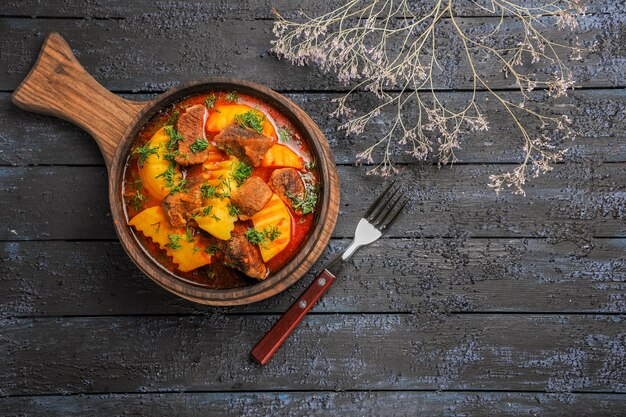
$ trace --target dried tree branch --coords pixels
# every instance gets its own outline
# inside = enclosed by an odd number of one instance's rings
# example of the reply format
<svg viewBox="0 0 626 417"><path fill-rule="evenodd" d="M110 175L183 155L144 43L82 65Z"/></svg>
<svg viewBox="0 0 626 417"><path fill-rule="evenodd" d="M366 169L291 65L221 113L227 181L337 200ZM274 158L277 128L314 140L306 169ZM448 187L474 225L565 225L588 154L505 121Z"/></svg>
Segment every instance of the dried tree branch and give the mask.
<svg viewBox="0 0 626 417"><path fill-rule="evenodd" d="M565 150L555 148L554 140L573 139L575 135L567 116L548 116L527 108L525 104L533 99L528 92L541 89L546 95L556 97L567 94L574 84L572 73L566 61L580 59L583 46L562 44L546 38L541 31L553 19L560 29L576 29L578 17L586 12L577 0L554 0L539 6L527 7L510 0L467 0L485 13L499 17L492 31L482 36L472 36L455 9L458 0L436 0L417 11L416 3L408 0L352 0L335 10L318 17L305 16L299 21L287 20L278 14L274 27L273 52L297 65L315 64L324 71L334 73L341 82L353 85L349 92L336 100L337 108L333 115L348 119L341 127L349 134L358 135L385 110L390 109L395 115L387 133L374 144L357 155L357 160L373 164L375 151L382 151L382 161L367 173L388 175L397 171L392 162L392 144L396 141L420 161L436 150L441 165L458 161L454 151L460 148L460 136L466 132L489 130L489 124L477 99L477 91L484 90L500 104L520 134L524 156L520 165L510 172L491 176L489 186L500 192L505 187L511 187L515 193L524 194L523 187L529 175L536 176L552 169L550 164L562 160ZM472 88L471 100L462 108L456 109L447 105L436 88L434 78L447 70L442 60L448 51L440 49L443 37L447 37L449 45L459 44L470 71ZM512 79L521 99L516 102L506 99L491 87L486 75L477 68L476 60L479 56L497 63L504 76ZM350 98L359 90L371 91L379 100L379 105L359 114L350 105ZM498 35L506 18L515 19L521 26L520 38L512 44L498 46ZM522 72L526 58L533 62L546 61L552 70L550 78L540 79L535 74ZM537 122L532 129L522 123L522 116L529 116ZM569 54L568 59L562 60L561 54Z"/></svg>

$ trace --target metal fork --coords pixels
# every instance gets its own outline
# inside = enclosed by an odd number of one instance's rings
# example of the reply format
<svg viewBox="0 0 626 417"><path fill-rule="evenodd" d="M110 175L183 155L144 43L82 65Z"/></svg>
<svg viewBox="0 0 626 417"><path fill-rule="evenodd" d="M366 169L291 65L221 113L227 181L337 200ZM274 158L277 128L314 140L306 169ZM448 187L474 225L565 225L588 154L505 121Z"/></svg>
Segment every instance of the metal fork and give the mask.
<svg viewBox="0 0 626 417"><path fill-rule="evenodd" d="M380 238L397 218L409 200L400 189L402 187L395 187L395 181L393 181L369 208L356 227L354 238L348 247L343 251L322 271L304 292L253 349L251 353L252 357L264 366L308 312L327 290L343 268L346 262L360 247L370 244Z"/></svg>

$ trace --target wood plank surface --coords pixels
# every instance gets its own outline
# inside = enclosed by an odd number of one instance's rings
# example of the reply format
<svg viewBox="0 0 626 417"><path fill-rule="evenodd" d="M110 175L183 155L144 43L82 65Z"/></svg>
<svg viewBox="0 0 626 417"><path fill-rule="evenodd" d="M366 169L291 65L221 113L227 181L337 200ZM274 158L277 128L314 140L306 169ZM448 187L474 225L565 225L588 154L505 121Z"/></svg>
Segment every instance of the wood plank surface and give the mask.
<svg viewBox="0 0 626 417"><path fill-rule="evenodd" d="M386 239L360 251L315 308L313 312L414 312L428 316L444 315L455 312L599 312L617 313L625 311L626 265L624 258L626 239L597 239L584 242L554 242L544 239ZM3 242L0 251L0 317L17 317L156 314L256 313L281 313L298 297L336 250L347 245L348 240L332 240L329 249L307 276L284 293L262 302L240 307L217 309L196 304L176 297L153 283L134 266L118 242ZM384 261L375 254L385 252Z"/></svg>
<svg viewBox="0 0 626 417"><path fill-rule="evenodd" d="M9 93L0 93L0 165L16 166L48 164L60 165L103 164L103 160L93 140L86 133L64 121L23 111L11 104ZM626 161L626 89L604 89L600 90L576 90L567 97L548 102L541 100L528 106L548 115L568 114L573 122L572 127L579 135L576 141L558 144L565 149L569 149L567 160L579 161L588 159L596 161L617 162ZM517 131L493 100L486 100L486 93L481 93L478 98L490 120L490 130L486 132L474 132L463 136L462 149L455 152L462 163L509 163L520 162L522 158L521 143ZM380 117L380 122L370 125L366 134L359 138L345 137L344 132L337 130L342 121L329 116L336 106L330 101L340 94L310 93L295 93L286 95L298 104L313 118L323 131L331 145L337 164L354 164L356 153L372 145L384 135L384 128L391 120L392 112L384 112ZM454 106L467 102L470 93L442 93L442 99ZM400 163L417 162L400 147L394 147L394 161ZM142 101L154 96L144 94L124 94L127 99ZM366 103L375 104L370 95L359 95L359 99ZM528 126L535 126L536 122L528 118L522 118ZM376 162L380 161L381 153L374 153ZM511 92L502 95L511 99ZM437 159L433 157L428 160L434 163Z"/></svg>
<svg viewBox="0 0 626 417"><path fill-rule="evenodd" d="M341 121L327 115L335 108L331 102L347 87L312 67L296 67L269 54L273 6L289 17L328 12L342 1L238 0L211 2L196 0L78 1L6 0L0 8L0 392L0 416L109 416L128 415L255 416L260 415L327 416L622 416L626 414L626 217L626 10L620 2L586 0L589 11L576 34L558 29L549 19L542 33L553 40L596 42L596 49L572 64L578 88L567 97L527 104L545 114L569 114L580 139L558 145L570 149L566 161L526 186L527 196L496 195L486 187L489 175L512 170L522 157L514 127L484 91L477 96L490 120L491 130L464 136L457 166L438 168L433 158L418 164L398 148L399 177L409 188L411 206L386 238L357 253L346 270L266 368L249 359L249 351L307 285L319 268L347 243L358 218L387 180L364 175L367 167L354 166L354 155L380 138L392 114L384 112L361 139L346 138L337 129ZM230 75L256 81L283 92L314 118L330 141L339 169L342 192L340 219L329 248L307 276L282 294L259 303L233 308L210 308L179 299L151 282L131 262L116 239L109 216L104 162L92 138L66 122L21 111L10 104L10 95L31 67L47 32L60 31L89 72L106 87L134 100L147 99L179 83L213 75ZM440 32L445 72L435 75L443 100L453 107L467 103L471 81L461 45L450 40L450 24ZM499 21L465 0L456 7L464 27L475 36L489 32ZM492 73L487 81L509 99L514 97L512 80L491 69L493 63L476 56L479 70ZM515 42L521 33L519 24L508 18L503 23L502 44ZM525 68L544 78L552 69L542 62ZM363 109L375 103L369 94L356 95ZM415 2L418 11L429 4ZM527 6L546 2L527 0Z"/></svg>
<svg viewBox="0 0 626 417"><path fill-rule="evenodd" d="M33 0L7 0L0 12L0 16L51 17L100 18L124 19L143 14L163 18L179 15L199 15L206 19L222 19L226 18L239 20L272 18L272 9L277 9L286 17L298 17L301 11L309 15L318 15L329 12L344 4L344 0L300 0L296 2L291 0L240 0L218 1L178 0L174 3L168 0L137 0L130 2L123 0L109 0L105 2L94 0L65 0L60 2ZM619 11L618 4L601 0L586 0L587 13L610 13ZM467 16L485 16L486 12L470 2L462 1L455 5L455 13ZM426 9L428 2L422 1L410 5L416 13ZM544 0L525 0L525 4L531 7L545 4Z"/></svg>
<svg viewBox="0 0 626 417"><path fill-rule="evenodd" d="M541 390L567 396L571 392L626 392L624 317L583 315L455 315L444 320L413 315L308 315L265 368L249 359L249 351L275 320L276 316L227 316L214 314L194 317L143 317L139 316L87 318L5 319L0 331L0 357L7 359L0 373L0 395L69 394L74 393L241 390L397 390L412 389L491 390Z"/></svg>
<svg viewBox="0 0 626 417"><path fill-rule="evenodd" d="M532 416L622 417L624 410L623 396L611 394L571 394L565 399L553 394L531 393L439 392L281 392L221 393L113 394L66 396L24 397L0 399L6 416L15 417L27 415L37 417L49 417L61 415L68 417L84 417L145 416L147 412L153 417L184 415L192 417L254 417L262 415L273 416L333 416L352 417L373 416L386 417L412 415L455 417L479 416L483 417Z"/></svg>
<svg viewBox="0 0 626 417"><path fill-rule="evenodd" d="M404 214L389 231L388 236L409 237L456 236L460 233L476 237L548 237L558 240L589 237L626 237L625 209L626 199L625 164L586 163L557 165L552 172L533 180L526 187L526 197L509 194L497 195L486 186L489 175L513 169L508 165L457 165L442 169L432 165L409 165L400 167L398 179L406 184L411 201ZM5 196L0 202L0 240L72 239L112 239L116 237L111 222L108 202L106 169L102 167L30 167L26 168L0 168L0 190ZM338 171L341 185L342 199L340 209L341 220L335 230L334 237L352 237L357 222L385 182L385 178L364 175L365 167L340 166Z"/></svg>
<svg viewBox="0 0 626 417"><path fill-rule="evenodd" d="M227 75L259 82L273 89L322 90L344 88L333 76L323 74L313 67L295 67L284 60L279 61L268 52L273 35L271 31L272 20L235 21L231 20L212 20L198 14L178 14L174 12L160 19L148 14L122 20L29 19L0 18L0 32L7 34L0 39L3 58L0 62L0 90L7 91L14 90L33 64L46 33L53 31L60 32L74 50L78 59L93 76L109 89L117 91L161 91L181 82L194 80L213 75ZM626 19L623 10L609 15L583 17L581 25L583 29L578 35L580 42L598 44L594 51L585 54L585 59L568 63L579 87L622 87L626 78L624 30ZM450 89L472 88L470 66L461 43L450 38L451 25L442 25L439 49L442 53L439 63L446 71L435 74L435 88ZM501 67L476 52L475 66L492 88L509 88L514 86L512 77L506 78L502 72L492 70L493 66ZM498 20L482 18L460 18L459 22L476 37L488 34L497 26ZM505 47L523 40L523 32L520 24L508 18L505 24L506 33L495 47ZM557 42L569 42L573 35L556 27L547 20L543 35ZM540 79L551 76L555 68L545 60L525 67Z"/></svg>

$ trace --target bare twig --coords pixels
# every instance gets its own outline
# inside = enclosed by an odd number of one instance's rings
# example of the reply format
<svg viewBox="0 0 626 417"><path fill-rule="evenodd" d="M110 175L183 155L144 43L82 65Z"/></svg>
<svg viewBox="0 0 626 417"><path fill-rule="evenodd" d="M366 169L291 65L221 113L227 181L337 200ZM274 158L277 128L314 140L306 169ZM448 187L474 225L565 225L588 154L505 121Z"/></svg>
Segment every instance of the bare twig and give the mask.
<svg viewBox="0 0 626 417"><path fill-rule="evenodd" d="M523 186L528 176L548 172L552 163L562 160L565 150L554 148L554 139L574 138L568 117L543 115L526 107L530 91L543 90L548 96L559 97L574 86L573 74L559 54L568 53L571 60L581 59L581 45L565 45L546 38L540 31L550 19L554 19L560 29L574 29L577 25L576 17L585 13L577 0L547 0L543 5L531 7L520 5L511 0L468 0L484 12L500 17L492 32L482 36L471 36L456 12L454 0L435 0L419 12L415 12L415 3L408 0L352 0L335 10L318 17L306 17L299 21L286 20L278 14L273 30L277 38L273 43L274 52L298 65L317 64L323 71L335 73L341 82L353 84L349 92L336 100L337 108L333 114L348 119L341 127L349 134L358 135L384 110L396 113L386 134L375 143L357 155L358 160L372 164L375 150L382 149L382 161L367 173L386 175L396 172L391 156L391 146L396 136L408 153L418 159L424 159L435 149L441 164L456 162L455 150L460 148L460 136L466 131L487 131L489 124L479 105L476 92L483 89L500 104L520 134L523 144L524 157L520 165L511 172L490 176L490 186L498 193L505 187L511 187L515 193L524 194ZM448 29L451 44L459 44L470 69L472 88L471 98L463 108L456 109L446 105L435 87L434 76L443 71L440 50L444 22ZM512 79L521 97L516 103L493 90L485 75L477 70L475 63L478 56L488 56L498 64L505 76ZM513 45L495 46L496 36L507 16L521 23L520 37ZM369 111L359 114L349 106L351 96L358 90L371 91L381 102ZM547 61L553 69L552 77L540 80L535 74L522 72L523 61L527 56L532 62ZM537 121L538 133L532 134L521 121L524 114ZM389 93L389 89L398 89L400 93Z"/></svg>

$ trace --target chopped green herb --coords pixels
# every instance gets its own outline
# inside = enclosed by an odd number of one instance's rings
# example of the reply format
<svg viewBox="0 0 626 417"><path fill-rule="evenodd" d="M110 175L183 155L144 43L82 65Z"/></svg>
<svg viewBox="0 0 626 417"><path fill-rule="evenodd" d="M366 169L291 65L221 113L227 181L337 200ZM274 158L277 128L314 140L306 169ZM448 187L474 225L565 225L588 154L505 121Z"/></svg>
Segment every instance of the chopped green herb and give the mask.
<svg viewBox="0 0 626 417"><path fill-rule="evenodd" d="M213 245L210 245L205 248L205 253L209 254L210 255L214 255L219 251L220 247L216 244L211 244Z"/></svg>
<svg viewBox="0 0 626 417"><path fill-rule="evenodd" d="M228 93L225 98L228 101L237 102L239 99L240 98L238 93L234 91L229 93Z"/></svg>
<svg viewBox="0 0 626 417"><path fill-rule="evenodd" d="M142 180L139 176L138 178L134 172L132 174L132 181L127 182L128 186L128 189L132 191L141 190L143 186L142 184Z"/></svg>
<svg viewBox="0 0 626 417"><path fill-rule="evenodd" d="M214 220L218 222L222 220L214 214L211 214L210 217L214 219Z"/></svg>
<svg viewBox="0 0 626 417"><path fill-rule="evenodd" d="M241 214L239 209L234 205L229 203L227 206L229 214L235 217L240 215Z"/></svg>
<svg viewBox="0 0 626 417"><path fill-rule="evenodd" d="M181 179L176 185L172 186L170 190L170 194L175 194L179 192L186 192L189 190L186 188L187 180L185 179Z"/></svg>
<svg viewBox="0 0 626 417"><path fill-rule="evenodd" d="M169 249L175 250L180 249L182 246L178 243L182 236L177 234L168 234L168 238L170 242L165 245L165 246L171 248Z"/></svg>
<svg viewBox="0 0 626 417"><path fill-rule="evenodd" d="M201 190L201 194L203 199L216 197L217 193L217 188L206 183L202 184L200 190Z"/></svg>
<svg viewBox="0 0 626 417"><path fill-rule="evenodd" d="M174 194L180 192L185 192L188 190L185 188L187 181L186 179L182 179L178 180L176 177L176 173L173 165L170 165L164 172L156 176L156 178L164 177L165 181L165 186L170 189L170 194Z"/></svg>
<svg viewBox="0 0 626 417"><path fill-rule="evenodd" d="M132 155L138 155L138 157L139 165L142 166L146 160L150 155L157 155L158 158L158 146L151 147L146 144L145 145L138 147L133 150Z"/></svg>
<svg viewBox="0 0 626 417"><path fill-rule="evenodd" d="M172 111L165 124L166 125L175 125L178 120L180 114L179 111L174 109L174 107L173 106Z"/></svg>
<svg viewBox="0 0 626 417"><path fill-rule="evenodd" d="M176 163L175 158L181 153L177 149L173 151L168 151L163 155L164 159L168 160L172 165L175 165Z"/></svg>
<svg viewBox="0 0 626 417"><path fill-rule="evenodd" d="M245 236L246 238L250 243L260 245L265 243L265 238L261 232L259 232L253 228L250 228L246 231Z"/></svg>
<svg viewBox="0 0 626 417"><path fill-rule="evenodd" d="M187 241L190 242L192 242L194 239L194 235L192 231L189 227L186 227L186 233L185 233Z"/></svg>
<svg viewBox="0 0 626 417"><path fill-rule="evenodd" d="M305 163L304 165L305 169L310 170L312 170L316 168L317 167L317 163L315 159L314 159L310 161Z"/></svg>
<svg viewBox="0 0 626 417"><path fill-rule="evenodd" d="M215 104L216 100L216 96L212 94L206 98L204 102L207 107L209 108L213 108Z"/></svg>
<svg viewBox="0 0 626 417"><path fill-rule="evenodd" d="M174 180L175 180L176 173L173 166L171 164L164 172L156 176L156 178L162 177L165 179L165 183L166 187L170 188L174 186L175 184Z"/></svg>
<svg viewBox="0 0 626 417"><path fill-rule="evenodd" d="M216 186L210 186L209 184L205 183L206 184L202 184L200 189L201 193L203 199L212 198L221 198L219 199L230 197L230 194L226 192L222 192L218 191L218 187ZM222 182L219 184L223 184Z"/></svg>
<svg viewBox="0 0 626 417"><path fill-rule="evenodd" d="M207 140L203 138L197 138L194 142L194 143L190 145L190 150L195 154L206 149L207 148L209 144Z"/></svg>
<svg viewBox="0 0 626 417"><path fill-rule="evenodd" d="M221 179L220 182L221 187L224 189L230 190L228 191L224 191L221 192L215 195L218 197L221 198L230 198L231 196L230 192L228 192L232 189L231 184L231 180L227 179Z"/></svg>
<svg viewBox="0 0 626 417"><path fill-rule="evenodd" d="M211 211L213 208L213 206L209 206L202 208L201 213L202 213L202 217L206 217L210 215Z"/></svg>
<svg viewBox="0 0 626 417"><path fill-rule="evenodd" d="M260 232L253 228L249 228L246 232L245 237L250 243L259 245L265 247L268 240L272 241L279 237L281 233L276 226L270 226L263 229L263 232Z"/></svg>
<svg viewBox="0 0 626 417"><path fill-rule="evenodd" d="M232 177L240 187L245 181L252 173L253 167L249 166L243 162L239 161L237 165L232 173Z"/></svg>
<svg viewBox="0 0 626 417"><path fill-rule="evenodd" d="M195 246L194 245L193 250L192 248L194 254L202 250L202 248Z"/></svg>
<svg viewBox="0 0 626 417"><path fill-rule="evenodd" d="M285 143L290 142L292 139L294 134L292 130L291 129L287 127L283 127L278 130L279 137L279 141Z"/></svg>
<svg viewBox="0 0 626 417"><path fill-rule="evenodd" d="M277 226L269 226L264 229L263 234L271 241L275 240L277 238L281 235L281 231L279 230Z"/></svg>
<svg viewBox="0 0 626 417"><path fill-rule="evenodd" d="M141 193L141 191L137 190L133 195L129 197L130 203L134 210L139 211L144 205L147 202L148 198L147 196Z"/></svg>
<svg viewBox="0 0 626 417"><path fill-rule="evenodd" d="M177 148L178 142L184 139L183 137L174 127L170 126L166 126L164 129L165 133L169 136L170 140L167 142L166 146L168 151L173 151Z"/></svg>
<svg viewBox="0 0 626 417"><path fill-rule="evenodd" d="M305 184L305 194L304 198L301 198L292 194L288 192L286 193L287 197L291 200L293 209L303 214L308 214L313 212L317 204L318 198L318 189L317 185L312 182L310 175L302 175L302 178Z"/></svg>
<svg viewBox="0 0 626 417"><path fill-rule="evenodd" d="M265 116L256 111L251 110L245 113L236 115L235 118L235 122L244 128L250 128L258 133L262 133L263 129L263 123L266 119Z"/></svg>

